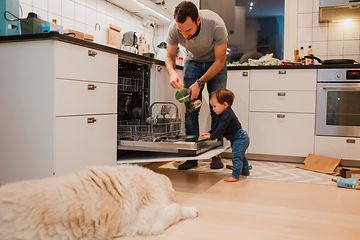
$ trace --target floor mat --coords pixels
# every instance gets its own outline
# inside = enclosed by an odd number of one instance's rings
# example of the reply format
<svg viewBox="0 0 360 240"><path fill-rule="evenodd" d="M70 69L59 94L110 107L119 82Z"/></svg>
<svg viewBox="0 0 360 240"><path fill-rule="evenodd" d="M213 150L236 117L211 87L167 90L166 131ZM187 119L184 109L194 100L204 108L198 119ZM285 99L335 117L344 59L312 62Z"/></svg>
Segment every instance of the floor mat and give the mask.
<svg viewBox="0 0 360 240"><path fill-rule="evenodd" d="M330 180L335 177L333 176L324 174L305 170L296 167L303 164L289 163L272 162L260 161L251 161L250 159L249 163L252 167L251 174L248 178L258 179L262 179L288 182L309 183L315 184L336 185L335 183ZM194 172L227 176L231 174L231 170L225 167L226 164L232 165L231 159L222 159L225 168L216 170L210 169L210 160L199 161L198 166L186 171L194 171ZM159 167L160 168L173 169L177 169L178 165L183 162L169 162Z"/></svg>

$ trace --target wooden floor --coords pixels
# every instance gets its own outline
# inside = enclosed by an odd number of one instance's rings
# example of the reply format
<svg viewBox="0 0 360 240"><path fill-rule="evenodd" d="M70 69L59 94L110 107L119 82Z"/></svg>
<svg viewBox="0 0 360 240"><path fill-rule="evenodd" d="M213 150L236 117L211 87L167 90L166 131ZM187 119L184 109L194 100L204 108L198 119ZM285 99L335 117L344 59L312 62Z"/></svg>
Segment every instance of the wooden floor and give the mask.
<svg viewBox="0 0 360 240"><path fill-rule="evenodd" d="M172 181L177 194L177 201L184 205L192 205L198 207L200 216L193 220L187 220L170 227L163 235L147 237L121 238L123 240L134 239L165 240L182 239L211 240L230 239L275 240L333 240L360 240L360 190L343 189L332 186L251 179L244 179L236 183L226 183L222 181L222 177L208 174L198 174L185 171L166 169L158 169L156 163L148 166L156 171L167 175Z"/></svg>

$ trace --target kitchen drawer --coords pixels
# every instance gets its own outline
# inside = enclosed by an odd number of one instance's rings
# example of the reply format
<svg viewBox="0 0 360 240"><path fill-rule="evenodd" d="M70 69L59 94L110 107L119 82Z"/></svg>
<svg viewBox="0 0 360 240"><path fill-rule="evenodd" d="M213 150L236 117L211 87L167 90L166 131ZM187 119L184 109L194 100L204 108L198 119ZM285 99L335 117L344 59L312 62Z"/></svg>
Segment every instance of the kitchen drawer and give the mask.
<svg viewBox="0 0 360 240"><path fill-rule="evenodd" d="M316 69L279 69L277 70L252 70L250 77L250 90L291 90L316 91Z"/></svg>
<svg viewBox="0 0 360 240"><path fill-rule="evenodd" d="M283 112L296 112L311 113L315 113L316 93L315 91L250 91L250 111L261 111L274 112L278 111Z"/></svg>
<svg viewBox="0 0 360 240"><path fill-rule="evenodd" d="M55 174L60 175L67 174L92 165L116 165L117 145L117 114L110 114L108 115L80 116L72 117L56 117L55 153Z"/></svg>
<svg viewBox="0 0 360 240"><path fill-rule="evenodd" d="M299 156L304 157L314 152L314 138L315 114L287 113L279 113L251 112L249 114L249 128L250 144L248 152L258 154L280 155L289 156Z"/></svg>
<svg viewBox="0 0 360 240"><path fill-rule="evenodd" d="M117 113L117 85L115 84L91 82L79 81L56 79L55 84L55 108L56 116L74 115L93 114Z"/></svg>
<svg viewBox="0 0 360 240"><path fill-rule="evenodd" d="M56 78L74 79L78 80L102 82L117 83L118 59L117 55L76 45L66 43L57 41L55 49L55 74Z"/></svg>
<svg viewBox="0 0 360 240"><path fill-rule="evenodd" d="M360 160L360 138L344 137L339 137L319 136L315 136L315 154L343 159L352 160Z"/></svg>

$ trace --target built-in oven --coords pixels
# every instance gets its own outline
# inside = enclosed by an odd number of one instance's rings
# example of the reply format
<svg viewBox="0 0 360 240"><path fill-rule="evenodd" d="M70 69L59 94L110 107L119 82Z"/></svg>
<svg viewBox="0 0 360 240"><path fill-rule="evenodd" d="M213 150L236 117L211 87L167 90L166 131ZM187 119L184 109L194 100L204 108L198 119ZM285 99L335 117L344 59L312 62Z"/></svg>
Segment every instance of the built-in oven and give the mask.
<svg viewBox="0 0 360 240"><path fill-rule="evenodd" d="M316 121L316 135L321 136L332 136L355 137L360 137L360 69L352 69L318 69L317 92Z"/></svg>

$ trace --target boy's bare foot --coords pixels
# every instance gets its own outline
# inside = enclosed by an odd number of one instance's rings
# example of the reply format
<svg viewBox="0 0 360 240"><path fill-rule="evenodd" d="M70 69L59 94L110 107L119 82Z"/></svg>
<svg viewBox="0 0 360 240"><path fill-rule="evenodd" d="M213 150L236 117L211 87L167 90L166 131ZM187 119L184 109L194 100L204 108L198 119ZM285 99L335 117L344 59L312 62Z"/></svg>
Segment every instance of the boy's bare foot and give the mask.
<svg viewBox="0 0 360 240"><path fill-rule="evenodd" d="M239 181L239 179L231 177L227 177L229 178L225 178L224 181L227 182L235 182Z"/></svg>

